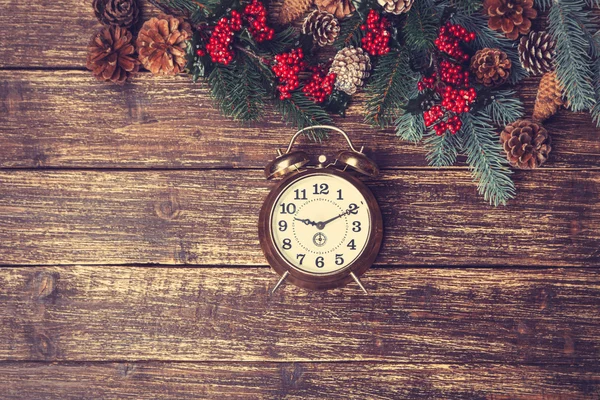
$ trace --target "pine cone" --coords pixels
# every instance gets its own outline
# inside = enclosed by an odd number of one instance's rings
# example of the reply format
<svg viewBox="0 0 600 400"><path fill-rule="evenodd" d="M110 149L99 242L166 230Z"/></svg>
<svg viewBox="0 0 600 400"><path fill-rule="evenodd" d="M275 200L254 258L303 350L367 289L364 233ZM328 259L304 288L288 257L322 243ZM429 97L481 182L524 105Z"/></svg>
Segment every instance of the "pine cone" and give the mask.
<svg viewBox="0 0 600 400"><path fill-rule="evenodd" d="M391 13L397 15L408 12L412 6L415 0L377 0L378 4L382 6L386 12Z"/></svg>
<svg viewBox="0 0 600 400"><path fill-rule="evenodd" d="M277 22L282 25L287 24L295 20L309 10L313 3L313 0L283 0L280 4L280 10Z"/></svg>
<svg viewBox="0 0 600 400"><path fill-rule="evenodd" d="M529 35L521 38L518 47L519 54L521 63L527 71L534 75L541 75L554 69L555 42L549 34L545 31L535 32L531 31Z"/></svg>
<svg viewBox="0 0 600 400"><path fill-rule="evenodd" d="M315 10L306 17L302 26L302 34L312 35L317 44L322 47L328 45L333 44L335 40L338 36L340 31L340 26L338 21L333 14L323 11Z"/></svg>
<svg viewBox="0 0 600 400"><path fill-rule="evenodd" d="M370 76L371 64L368 54L364 52L362 48L346 47L339 51L335 56L329 72L336 74L335 88L344 92L350 95L354 94L358 88L364 84L364 80Z"/></svg>
<svg viewBox="0 0 600 400"><path fill-rule="evenodd" d="M325 11L330 13L334 15L337 19L342 19L348 16L354 12L355 8L350 0L315 0L315 4L320 11Z"/></svg>
<svg viewBox="0 0 600 400"><path fill-rule="evenodd" d="M533 115L533 119L541 122L555 114L558 110L564 104L562 86L558 80L555 72L547 72L541 79L534 107Z"/></svg>
<svg viewBox="0 0 600 400"><path fill-rule="evenodd" d="M175 75L181 72L184 68L186 64L186 42L192 35L190 23L184 22L182 18L178 18L162 14L145 22L140 31L136 43L139 54L139 59L143 66L154 74L167 75Z"/></svg>
<svg viewBox="0 0 600 400"><path fill-rule="evenodd" d="M531 28L531 20L536 18L537 12L533 7L533 0L484 0L484 10L489 16L488 26L492 29L503 32L508 39L515 40L521 34L527 34Z"/></svg>
<svg viewBox="0 0 600 400"><path fill-rule="evenodd" d="M472 74L475 75L476 81L479 83L489 87L494 87L499 86L505 83L509 77L512 64L506 53L498 49L485 48L476 52L474 56L471 59L470 69Z"/></svg>
<svg viewBox="0 0 600 400"><path fill-rule="evenodd" d="M93 6L96 16L101 23L108 26L118 26L128 28L132 26L137 20L139 14L139 10L137 0L93 0Z"/></svg>
<svg viewBox="0 0 600 400"><path fill-rule="evenodd" d="M512 166L521 169L533 169L542 165L548 158L551 148L551 139L546 129L538 123L525 119L521 119L510 124L503 130L500 136L500 140L507 155L508 160Z"/></svg>
<svg viewBox="0 0 600 400"><path fill-rule="evenodd" d="M120 84L124 84L128 77L136 73L139 69L139 61L132 55L136 52L132 43L133 37L131 33L124 28L113 26L103 28L92 37L88 46L87 67L97 79L105 81L111 81Z"/></svg>

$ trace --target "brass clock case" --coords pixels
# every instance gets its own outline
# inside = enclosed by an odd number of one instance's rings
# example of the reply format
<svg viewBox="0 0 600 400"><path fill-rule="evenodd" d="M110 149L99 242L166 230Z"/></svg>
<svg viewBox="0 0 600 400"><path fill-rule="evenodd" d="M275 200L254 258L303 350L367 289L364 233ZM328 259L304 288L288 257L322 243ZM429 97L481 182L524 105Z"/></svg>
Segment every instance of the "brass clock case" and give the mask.
<svg viewBox="0 0 600 400"><path fill-rule="evenodd" d="M362 153L354 151L348 150L343 151L339 152L336 158L338 162L353 169L362 174L371 177L375 177L379 175L379 169L377 165L370 159Z"/></svg>
<svg viewBox="0 0 600 400"><path fill-rule="evenodd" d="M310 161L308 154L303 151L294 151L282 155L270 162L265 168L264 172L267 179L271 179L284 176L290 173L297 171Z"/></svg>

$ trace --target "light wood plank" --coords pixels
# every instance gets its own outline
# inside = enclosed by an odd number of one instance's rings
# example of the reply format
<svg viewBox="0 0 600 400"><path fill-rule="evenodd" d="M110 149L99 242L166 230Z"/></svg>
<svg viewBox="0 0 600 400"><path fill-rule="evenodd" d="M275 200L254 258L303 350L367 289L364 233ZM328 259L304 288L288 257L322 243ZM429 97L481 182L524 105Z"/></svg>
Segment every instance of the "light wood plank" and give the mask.
<svg viewBox="0 0 600 400"><path fill-rule="evenodd" d="M243 125L223 117L214 109L203 84L192 84L186 77L168 78L153 78L146 73L127 86L121 87L96 82L88 73L79 71L0 71L0 167L11 168L27 167L140 168L261 168L276 155L276 149L285 147L294 130L281 122L280 116L269 111L265 123ZM600 163L600 132L594 128L588 115L564 111L547 125L554 138L554 149L547 167L560 168L597 168ZM335 123L347 130L359 145L366 145L368 154L383 168L427 167L424 147L400 141L391 130L380 131L362 123L362 103L359 96L346 118L337 118ZM320 146L303 139L299 146L316 156L322 153L332 155L348 146L337 135ZM537 80L530 80L521 89L521 96L531 111Z"/></svg>
<svg viewBox="0 0 600 400"><path fill-rule="evenodd" d="M464 399L485 398L490 399L535 400L550 399L555 400L598 399L600 391L600 375L597 367L481 365L424 364L316 363L246 364L150 363L62 364L8 363L0 365L0 389L5 399L54 399L58 400L111 399L162 400L177 399L331 399L335 398L354 399Z"/></svg>

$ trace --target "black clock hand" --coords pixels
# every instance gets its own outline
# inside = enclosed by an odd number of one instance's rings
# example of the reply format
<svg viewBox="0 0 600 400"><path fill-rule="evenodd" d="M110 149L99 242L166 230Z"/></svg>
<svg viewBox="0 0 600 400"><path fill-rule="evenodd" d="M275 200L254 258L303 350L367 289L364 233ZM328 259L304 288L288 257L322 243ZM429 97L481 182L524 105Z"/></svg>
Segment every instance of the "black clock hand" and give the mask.
<svg viewBox="0 0 600 400"><path fill-rule="evenodd" d="M353 211L358 209L360 207L354 207L356 208L346 210L346 211L328 220L316 223L317 228L320 230L324 229L325 226L331 222L337 219L346 215L350 215Z"/></svg>
<svg viewBox="0 0 600 400"><path fill-rule="evenodd" d="M317 225L319 224L308 219L301 219L294 217L294 219L303 223L307 225L319 226Z"/></svg>

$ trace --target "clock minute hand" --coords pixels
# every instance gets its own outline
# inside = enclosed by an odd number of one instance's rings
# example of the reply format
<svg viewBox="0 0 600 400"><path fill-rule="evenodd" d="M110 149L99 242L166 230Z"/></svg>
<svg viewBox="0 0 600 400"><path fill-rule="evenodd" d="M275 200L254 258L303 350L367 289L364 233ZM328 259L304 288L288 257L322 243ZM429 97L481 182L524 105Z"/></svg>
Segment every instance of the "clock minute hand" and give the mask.
<svg viewBox="0 0 600 400"><path fill-rule="evenodd" d="M357 207L351 210L349 209L342 213L328 220L316 223L317 228L320 230L322 230L326 225L335 220L346 215L348 215L353 211L359 208L360 207Z"/></svg>

